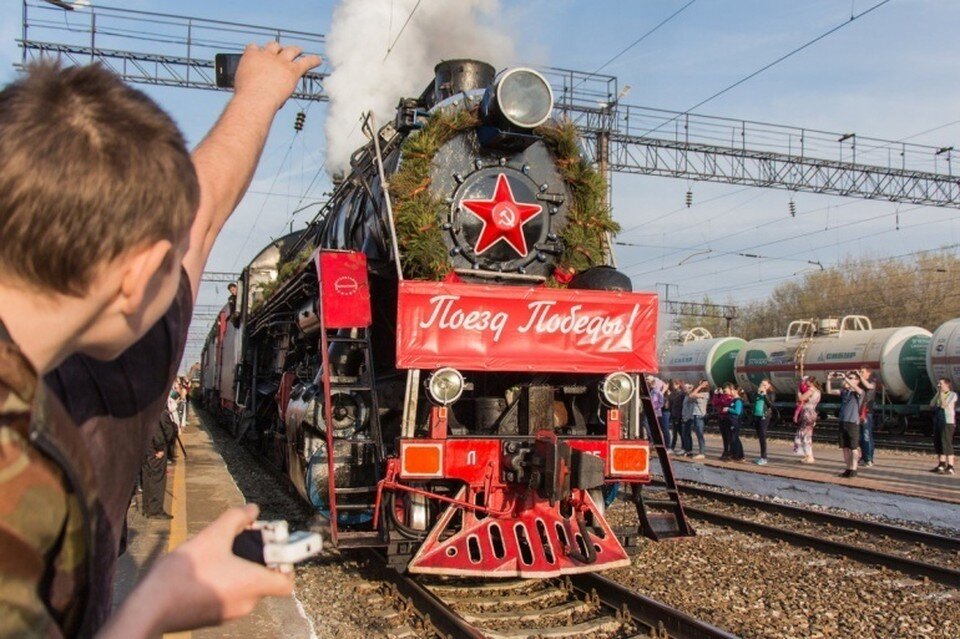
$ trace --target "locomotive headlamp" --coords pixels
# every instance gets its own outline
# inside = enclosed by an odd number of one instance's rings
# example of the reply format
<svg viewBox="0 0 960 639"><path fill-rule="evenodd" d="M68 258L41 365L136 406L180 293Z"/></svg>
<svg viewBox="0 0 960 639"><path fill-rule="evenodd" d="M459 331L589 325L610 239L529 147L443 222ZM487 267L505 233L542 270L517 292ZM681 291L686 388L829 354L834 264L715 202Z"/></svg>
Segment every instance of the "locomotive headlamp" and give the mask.
<svg viewBox="0 0 960 639"><path fill-rule="evenodd" d="M482 108L484 118L488 123L506 128L515 127L528 130L541 125L549 118L553 107L553 96L551 87L544 77L530 68L514 68L505 71L498 75L484 97Z"/></svg>
<svg viewBox="0 0 960 639"><path fill-rule="evenodd" d="M457 369L446 367L437 370L432 374L428 382L428 391L432 399L439 404L446 406L455 402L459 399L464 389L464 379L462 375Z"/></svg>
<svg viewBox="0 0 960 639"><path fill-rule="evenodd" d="M636 389L633 379L629 374L622 372L616 372L605 377L601 386L601 393L605 402L612 406L621 406L627 403L633 398Z"/></svg>

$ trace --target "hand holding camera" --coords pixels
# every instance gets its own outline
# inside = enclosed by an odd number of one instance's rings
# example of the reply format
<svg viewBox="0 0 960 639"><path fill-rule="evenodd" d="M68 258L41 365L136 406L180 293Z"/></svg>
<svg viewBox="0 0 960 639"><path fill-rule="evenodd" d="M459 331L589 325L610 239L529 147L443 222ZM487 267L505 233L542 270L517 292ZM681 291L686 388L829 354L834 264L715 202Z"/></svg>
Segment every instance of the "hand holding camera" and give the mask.
<svg viewBox="0 0 960 639"><path fill-rule="evenodd" d="M287 521L281 520L267 521L258 520L235 537L232 546L233 553L237 556L284 573L292 573L293 565L316 555L322 551L322 539L317 532L300 531L290 534Z"/></svg>
<svg viewBox="0 0 960 639"><path fill-rule="evenodd" d="M278 109L294 91L301 77L310 70L320 65L322 61L318 55L302 55L302 49L297 46L284 47L274 40L261 47L255 44L248 45L243 54L216 54L215 59L216 81L218 86L226 88L233 87L237 95L247 95L267 99Z"/></svg>

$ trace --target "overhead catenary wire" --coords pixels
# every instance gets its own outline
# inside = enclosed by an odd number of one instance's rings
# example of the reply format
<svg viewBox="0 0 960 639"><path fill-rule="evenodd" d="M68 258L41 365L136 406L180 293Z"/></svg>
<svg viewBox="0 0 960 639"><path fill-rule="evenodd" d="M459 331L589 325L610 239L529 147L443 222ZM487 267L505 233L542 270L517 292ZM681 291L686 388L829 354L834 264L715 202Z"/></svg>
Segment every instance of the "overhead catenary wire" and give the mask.
<svg viewBox="0 0 960 639"><path fill-rule="evenodd" d="M300 131L295 131L294 135L289 144L275 176L268 191L270 195L265 196L243 242L240 247L236 252L234 260L231 267L231 270L235 269L240 259L256 228L262 214L266 207L267 202L273 192L286 164L298 135Z"/></svg>
<svg viewBox="0 0 960 639"><path fill-rule="evenodd" d="M750 288L761 282L770 282L783 280L798 276L806 273L798 272L787 276L755 281L744 285L726 286L714 286L710 288L692 292L690 295L709 294L717 292L725 292ZM870 260L878 262L897 259L901 259L906 256L951 249L960 245L952 244L947 246L917 251L903 255ZM886 229L865 235L859 239L867 239L895 231L895 229ZM727 273L742 268L738 266L713 272L711 275ZM690 276L676 279L677 283L701 278L700 276ZM787 254L782 257L791 257L807 253L810 249L803 250ZM919 222L901 227L902 229L911 228L923 225L927 222ZM839 262L826 267L827 269L834 268L843 262ZM833 246L841 244L839 240Z"/></svg>
<svg viewBox="0 0 960 639"><path fill-rule="evenodd" d="M819 284L818 291L830 295L835 294L842 298L844 292L849 290L849 285L845 282L833 284ZM889 305L882 301L876 301L870 302L859 299L856 304L859 310L866 312L872 309L881 310L889 310ZM915 282L908 282L896 285L889 285L883 288L883 292L897 292L917 287ZM948 284L953 280L952 273L936 273L941 278L926 280L929 282L938 285ZM748 304L761 301L768 296L761 296L744 300L738 300L738 305L742 306ZM763 283L782 282L798 276L794 274L766 280ZM956 292L960 296L960 289ZM738 288L749 288L746 286ZM946 295L940 298L945 299Z"/></svg>
<svg viewBox="0 0 960 639"><path fill-rule="evenodd" d="M757 281L735 286L698 290L685 295L688 299L683 301L693 301L705 296L715 296L719 293L728 293L753 288L760 284L781 283L802 276L811 276L815 273L805 272L767 278ZM943 252L959 248L960 244L953 244L936 248L919 250L899 255L861 261L864 263L869 264L885 263L925 254ZM819 291L829 293L834 292L843 293L847 288L845 284L832 285L828 283L817 286ZM765 295L738 301L742 304L756 301L769 296ZM827 266L827 273L843 265L843 260ZM907 286L902 284L899 288L887 286L887 290L898 290ZM949 277L957 275L954 273L937 273Z"/></svg>
<svg viewBox="0 0 960 639"><path fill-rule="evenodd" d="M701 295L716 295L720 293L730 293L745 289L756 288L758 284L772 284L804 275L808 268L788 275L770 278L762 278L742 285L730 286L714 286L687 294L695 297ZM867 239L895 231L897 229L885 229L871 234L860 236L860 239ZM736 266L730 268L714 271L708 275L718 275L729 272L743 270L743 266ZM708 276L689 276L683 278L675 279L674 283L678 283L691 280L700 279ZM784 255L781 257L790 257L809 254L809 249L802 250ZM928 223L924 221L920 221L900 228L908 228L920 226ZM927 253L951 248L955 245L931 249ZM838 239L833 246L839 246L842 241ZM879 258L879 260L903 258L899 256L895 258ZM935 209L934 213L943 213ZM926 251L917 251L916 253L922 253ZM842 264L841 260L836 264Z"/></svg>
<svg viewBox="0 0 960 639"><path fill-rule="evenodd" d="M797 258L793 258L761 255L744 252L730 251L726 251L714 249L705 249L712 255L735 256L756 259L779 261L788 261L816 265L823 269L823 266L817 261ZM651 246L621 241L614 241L614 244L620 246L645 248Z"/></svg>
<svg viewBox="0 0 960 639"><path fill-rule="evenodd" d="M394 48L410 22L421 3L423 0L417 0L417 1L404 22L392 44L388 47L383 60L385 62Z"/></svg>
<svg viewBox="0 0 960 639"><path fill-rule="evenodd" d="M307 208L301 206L303 202L308 196L317 181L324 172L326 165L326 157L324 157L319 165L306 189L302 193L295 207L295 209L285 223L284 226L289 225L295 214ZM359 118L347 136L348 138L351 137L358 127L362 118Z"/></svg>
<svg viewBox="0 0 960 639"><path fill-rule="evenodd" d="M740 236L748 231L756 231L769 226L783 223L783 219L776 218L747 229L740 228L725 235L700 242L672 253L649 258L624 266L622 270L633 268L645 264L656 262L681 252L688 252L697 250L709 244ZM861 203L855 200L842 203L830 205L798 212L792 219L800 218L823 211L845 207ZM730 213L738 207L734 207L725 213ZM708 222L716 219L720 215L710 218Z"/></svg>
<svg viewBox="0 0 960 639"><path fill-rule="evenodd" d="M788 52L704 99L682 112L678 113L668 120L639 136L644 137L658 130L671 122L675 121L684 115L688 115L694 110L723 95L731 90L757 76L796 54L808 48L814 44L854 22L858 19L872 12L890 2L892 0L881 0L867 9L855 15L851 15L850 19L843 22L820 34L814 38Z"/></svg>
<svg viewBox="0 0 960 639"><path fill-rule="evenodd" d="M742 252L770 246L793 240L809 237L817 234L875 221L896 215L899 211L894 211L859 220L855 220L838 224L833 226L827 226L798 234L793 234L787 237L748 246L740 249ZM676 266L665 266L660 268L633 274L632 277L639 277L677 268ZM707 257L692 261L687 264L695 264L711 259ZM906 209L900 212L910 211L925 207L921 205ZM942 213L953 214L948 211L937 211ZM884 233L889 232L894 229L889 229L881 232ZM727 271L716 271L715 274Z"/></svg>
<svg viewBox="0 0 960 639"><path fill-rule="evenodd" d="M623 49L587 75L580 79L578 83L572 87L571 91L577 88L589 79L593 77L616 60L664 26L697 1L698 0L689 0L689 1Z"/></svg>
<svg viewBox="0 0 960 639"><path fill-rule="evenodd" d="M673 210L658 216L649 220L642 220L635 225L621 230L617 235L620 236L639 230L644 231L649 223L680 212L688 208L684 205ZM702 200L695 201L690 208L694 208L721 199L731 196L756 187L747 186L725 193Z"/></svg>

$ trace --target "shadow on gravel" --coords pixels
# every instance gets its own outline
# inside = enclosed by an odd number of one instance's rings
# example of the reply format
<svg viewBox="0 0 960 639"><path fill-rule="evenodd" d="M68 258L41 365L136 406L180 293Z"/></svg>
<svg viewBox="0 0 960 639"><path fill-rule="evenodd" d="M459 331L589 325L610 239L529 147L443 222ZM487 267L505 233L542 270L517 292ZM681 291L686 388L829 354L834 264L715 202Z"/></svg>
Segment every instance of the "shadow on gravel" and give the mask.
<svg viewBox="0 0 960 639"><path fill-rule="evenodd" d="M258 504L261 510L260 519L286 519L290 524L292 530L306 528L314 518L314 512L299 496L295 490L277 470L269 466L267 461L258 457L252 446L247 446L234 440L228 431L218 425L212 415L202 410L195 409L205 430L210 436L216 450L222 457L230 473L246 501Z"/></svg>

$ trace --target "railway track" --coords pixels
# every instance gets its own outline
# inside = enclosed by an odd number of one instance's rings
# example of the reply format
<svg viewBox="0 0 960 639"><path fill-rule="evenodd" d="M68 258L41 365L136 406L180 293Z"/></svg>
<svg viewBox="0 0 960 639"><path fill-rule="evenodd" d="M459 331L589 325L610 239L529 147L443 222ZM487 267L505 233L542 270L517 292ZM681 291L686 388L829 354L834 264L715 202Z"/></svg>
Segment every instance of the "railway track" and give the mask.
<svg viewBox="0 0 960 639"><path fill-rule="evenodd" d="M686 500L685 510L688 515L714 524L785 541L797 545L809 547L824 553L848 557L867 564L885 567L917 577L925 578L953 587L960 587L960 539L938 534L783 504L695 486L683 482L681 489L686 496L695 498ZM716 503L722 504L722 509L712 507Z"/></svg>
<svg viewBox="0 0 960 639"><path fill-rule="evenodd" d="M580 637L595 639L639 637L662 639L736 639L736 636L595 574L574 575L567 579L521 580L457 580L400 574L386 566L383 556L373 549L348 552L345 556L358 559L358 575L364 580L360 586L374 606L379 607L387 625L398 628L391 637L415 637L434 636L472 639L483 637L518 639L525 637ZM277 493L290 497L282 502L296 501L283 474L264 460L257 450L249 446L240 446L228 436L229 445L242 450L250 463L273 479L270 502L278 500ZM298 521L306 515L301 507L291 511L288 503L277 516ZM240 490L264 487L252 477L240 477Z"/></svg>
<svg viewBox="0 0 960 639"><path fill-rule="evenodd" d="M440 636L474 639L539 639L576 637L604 639L638 637L665 639L735 639L735 635L694 618L679 610L640 594L595 573L589 573L557 579L525 580L475 580L412 576L384 570L384 578L390 580L395 588L394 607L414 608L428 619L434 633Z"/></svg>

